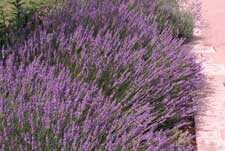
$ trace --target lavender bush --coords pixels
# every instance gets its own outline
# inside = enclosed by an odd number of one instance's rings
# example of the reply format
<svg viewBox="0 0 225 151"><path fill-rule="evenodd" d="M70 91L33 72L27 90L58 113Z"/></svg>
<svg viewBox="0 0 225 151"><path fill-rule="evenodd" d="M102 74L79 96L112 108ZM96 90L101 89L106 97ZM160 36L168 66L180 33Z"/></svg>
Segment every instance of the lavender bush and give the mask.
<svg viewBox="0 0 225 151"><path fill-rule="evenodd" d="M187 134L184 142L179 142L177 136L180 132L175 128L163 131L156 131L158 116L155 111L155 106L142 100L146 98L141 98L137 94L130 99L124 98L119 103L112 97L104 96L101 91L94 83L90 84L86 84L79 81L73 81L69 78L70 74L68 70L62 68L61 72L56 76L54 67L49 67L43 64L38 60L33 61L25 70L24 65L20 65L16 70L14 63L14 58L10 56L5 65L1 65L1 98L0 103L1 123L0 144L2 150L95 150L166 150L170 151L174 150L190 150L193 148L185 143L190 139Z"/></svg>
<svg viewBox="0 0 225 151"><path fill-rule="evenodd" d="M195 149L192 143L194 136L185 129L190 125L195 111L195 103L192 99L202 83L202 77L199 73L200 69L199 65L195 63L194 59L182 45L183 40L175 39L167 28L160 33L153 19L156 1L152 0L147 13L141 0L138 4L138 10L129 8L133 4L129 1L114 2L108 0L98 1L90 0L86 1L68 0L64 7L56 10L44 18L43 25L39 27L30 35L28 40L5 50L1 49L0 80L0 144L3 150L105 150L119 150L180 151L191 151Z"/></svg>

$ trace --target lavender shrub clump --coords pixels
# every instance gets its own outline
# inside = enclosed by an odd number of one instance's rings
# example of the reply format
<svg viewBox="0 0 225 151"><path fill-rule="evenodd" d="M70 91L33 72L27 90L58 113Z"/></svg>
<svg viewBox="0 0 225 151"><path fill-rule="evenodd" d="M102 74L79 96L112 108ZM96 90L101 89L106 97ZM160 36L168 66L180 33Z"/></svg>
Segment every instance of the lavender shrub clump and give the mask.
<svg viewBox="0 0 225 151"><path fill-rule="evenodd" d="M101 150L112 151L145 151L192 151L196 149L193 143L194 135L187 130L188 126L192 124L196 105L193 99L195 92L202 87L202 77L199 72L200 68L188 51L182 46L183 40L173 38L169 29L158 32L154 17L157 1L149 0L146 6L143 0L138 2L124 1L115 2L108 0L97 1L91 0L84 1L68 0L65 4L45 17L42 24L33 33L29 35L29 39L6 50L1 49L0 72L0 149L5 150L66 150L89 151Z"/></svg>

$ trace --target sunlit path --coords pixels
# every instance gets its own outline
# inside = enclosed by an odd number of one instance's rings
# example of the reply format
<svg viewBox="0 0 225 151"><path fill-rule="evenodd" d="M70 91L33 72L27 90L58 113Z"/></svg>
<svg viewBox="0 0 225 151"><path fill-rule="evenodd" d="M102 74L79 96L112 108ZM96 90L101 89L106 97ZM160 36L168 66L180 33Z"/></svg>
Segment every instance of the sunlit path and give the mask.
<svg viewBox="0 0 225 151"><path fill-rule="evenodd" d="M199 60L203 61L203 73L207 76L207 80L209 84L208 92L208 96L201 101L201 109L196 117L197 141L198 151L225 151L225 85L224 87L225 79L225 8L225 0L202 0L202 15L203 23L197 24L196 27L197 33L195 34L201 38L198 40L193 50L198 56Z"/></svg>

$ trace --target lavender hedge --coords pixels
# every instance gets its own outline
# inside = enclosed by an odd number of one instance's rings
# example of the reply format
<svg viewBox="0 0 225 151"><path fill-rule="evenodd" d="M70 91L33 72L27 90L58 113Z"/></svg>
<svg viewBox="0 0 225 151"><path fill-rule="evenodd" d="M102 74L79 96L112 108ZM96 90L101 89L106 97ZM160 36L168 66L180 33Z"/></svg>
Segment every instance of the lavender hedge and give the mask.
<svg viewBox="0 0 225 151"><path fill-rule="evenodd" d="M194 136L185 128L193 123L191 119L195 112L195 102L191 99L196 96L195 92L202 87L202 77L199 72L200 68L188 51L182 45L183 40L173 38L170 31L166 29L160 33L157 29L157 25L154 20L156 0L149 0L150 4L147 8L141 0L133 9L130 1L115 2L108 0L98 1L90 0L86 1L68 0L66 4L44 18L43 25L39 26L29 37L29 39L5 50L1 48L0 81L0 144L3 150L94 150L118 150L180 151L189 151L196 150L192 143Z"/></svg>

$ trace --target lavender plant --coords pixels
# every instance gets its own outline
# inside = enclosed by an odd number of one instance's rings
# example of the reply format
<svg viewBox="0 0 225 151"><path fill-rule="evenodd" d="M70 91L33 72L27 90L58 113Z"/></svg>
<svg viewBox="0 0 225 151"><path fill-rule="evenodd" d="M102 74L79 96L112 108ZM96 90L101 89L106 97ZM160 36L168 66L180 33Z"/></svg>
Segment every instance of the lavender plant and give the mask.
<svg viewBox="0 0 225 151"><path fill-rule="evenodd" d="M103 95L101 91L94 83L90 84L71 80L69 71L64 68L55 76L55 67L50 67L44 64L40 63L40 58L34 60L30 65L25 68L22 64L16 69L14 64L15 60L14 56L9 56L4 66L1 62L1 81L0 117L1 121L0 126L0 145L2 150L147 150L154 151L158 150L173 151L177 150L188 151L193 148L185 142L178 142L176 136L179 132L177 127L164 131L155 131L158 124L156 120L158 116L154 110L155 106L149 103L141 101L141 98L136 95L129 100L125 98L118 103L112 96L108 97ZM186 142L189 139L187 134ZM172 137L167 136L172 135Z"/></svg>
<svg viewBox="0 0 225 151"><path fill-rule="evenodd" d="M3 150L104 150L144 150L155 151L159 150L166 151L191 151L195 149L191 142L194 136L184 129L191 124L195 111L195 102L191 99L196 96L195 91L201 88L202 78L199 65L195 63L194 59L182 45L183 40L173 38L168 28L159 32L156 24L152 19L154 15L154 2L148 13L134 9L130 9L130 1L113 2L108 0L98 1L90 0L86 1L68 0L64 7L56 10L43 19L43 26L38 27L30 36L28 40L5 50L1 48L0 83L0 105L1 109L0 116L0 144ZM142 1L139 6L140 10L144 7Z"/></svg>

